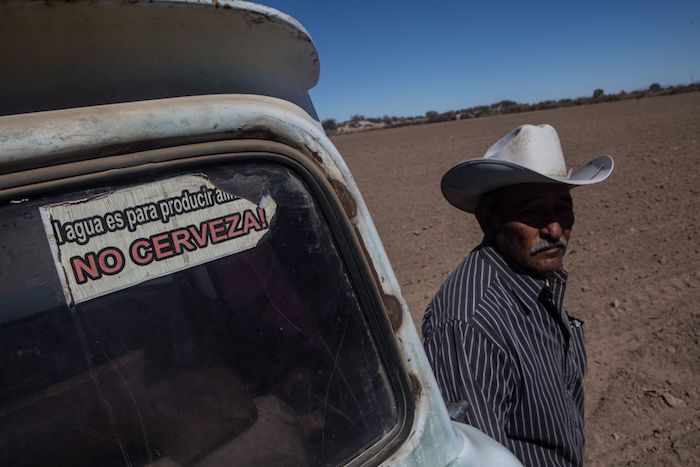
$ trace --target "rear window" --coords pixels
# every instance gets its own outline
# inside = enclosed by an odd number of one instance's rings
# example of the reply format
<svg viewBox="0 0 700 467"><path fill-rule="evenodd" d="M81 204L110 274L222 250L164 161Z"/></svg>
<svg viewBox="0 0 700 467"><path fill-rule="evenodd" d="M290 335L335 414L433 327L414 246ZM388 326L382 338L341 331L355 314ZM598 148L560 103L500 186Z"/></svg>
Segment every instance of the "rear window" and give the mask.
<svg viewBox="0 0 700 467"><path fill-rule="evenodd" d="M93 188L6 204L0 208L0 386L0 457L9 465L336 465L350 460L392 431L400 417L396 398L364 311L369 302L339 250L341 246L306 184L286 166L270 163L240 163L132 180L127 184Z"/></svg>

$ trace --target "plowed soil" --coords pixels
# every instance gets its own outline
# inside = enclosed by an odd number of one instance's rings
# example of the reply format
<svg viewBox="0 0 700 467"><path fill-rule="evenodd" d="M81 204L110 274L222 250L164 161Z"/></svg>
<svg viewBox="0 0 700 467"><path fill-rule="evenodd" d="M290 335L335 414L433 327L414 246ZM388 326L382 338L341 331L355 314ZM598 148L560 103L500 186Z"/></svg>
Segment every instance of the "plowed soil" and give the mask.
<svg viewBox="0 0 700 467"><path fill-rule="evenodd" d="M380 233L418 327L428 301L447 275L482 238L474 218L450 206L442 197L439 186L442 174L457 162L482 155L492 143L522 123L550 123L557 129L570 167L577 167L602 152L615 156L615 173L604 183L573 190L576 220L565 266L570 274L565 304L570 313L587 322L588 362L586 405L587 465L600 466L628 465L698 465L700 457L700 199L700 93L688 94L375 131L339 136L332 139L349 164Z"/></svg>

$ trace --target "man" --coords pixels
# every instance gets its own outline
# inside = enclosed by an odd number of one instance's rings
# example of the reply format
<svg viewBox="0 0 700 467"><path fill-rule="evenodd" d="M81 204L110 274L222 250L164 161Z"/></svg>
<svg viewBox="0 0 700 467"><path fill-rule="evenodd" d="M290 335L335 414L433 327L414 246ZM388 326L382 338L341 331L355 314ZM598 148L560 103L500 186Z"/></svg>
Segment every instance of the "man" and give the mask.
<svg viewBox="0 0 700 467"><path fill-rule="evenodd" d="M583 459L583 379L585 364L582 322L569 316L562 306L567 275L562 266L574 219L570 188L601 182L612 172L613 160L609 155L600 156L573 173L567 171L559 139L554 128L548 125L524 125L510 132L491 147L481 159L470 160L453 167L442 179L442 193L453 206L475 215L484 234L483 242L473 250L443 284L427 308L423 323L423 332L427 353L452 416L478 428L508 447L526 466L581 466Z"/></svg>

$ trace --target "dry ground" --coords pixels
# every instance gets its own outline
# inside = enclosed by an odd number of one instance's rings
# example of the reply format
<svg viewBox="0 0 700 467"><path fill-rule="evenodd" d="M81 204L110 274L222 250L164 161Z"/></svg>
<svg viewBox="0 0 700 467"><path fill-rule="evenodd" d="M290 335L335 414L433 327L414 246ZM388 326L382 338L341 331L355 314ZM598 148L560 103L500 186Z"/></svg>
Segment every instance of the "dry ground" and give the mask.
<svg viewBox="0 0 700 467"><path fill-rule="evenodd" d="M617 162L614 174L604 184L573 190L577 220L565 265L571 274L565 306L587 324L589 370L586 378L587 464L596 466L631 465L700 465L700 213L700 93L689 94L376 131L335 137L333 141L345 157L371 211L417 325L430 296L480 237L477 222L444 202L439 189L441 175L456 162L479 156L501 136L522 123L550 123L557 128L570 166L578 166L599 153L611 153Z"/></svg>

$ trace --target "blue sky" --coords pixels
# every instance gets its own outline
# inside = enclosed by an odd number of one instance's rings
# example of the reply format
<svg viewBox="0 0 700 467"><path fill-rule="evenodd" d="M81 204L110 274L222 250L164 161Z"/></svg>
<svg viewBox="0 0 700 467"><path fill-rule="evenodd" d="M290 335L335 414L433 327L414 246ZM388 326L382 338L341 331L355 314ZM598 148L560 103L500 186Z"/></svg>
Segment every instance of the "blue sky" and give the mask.
<svg viewBox="0 0 700 467"><path fill-rule="evenodd" d="M346 120L355 113L371 117L420 115L430 110L443 111L493 103L505 99L528 103L568 97L590 96L597 87L608 93L646 88L653 82L668 85L700 81L700 1L541 2L395 1L356 2L291 0L258 0L296 18L308 29L318 49L321 66L320 82L311 92L319 117Z"/></svg>

